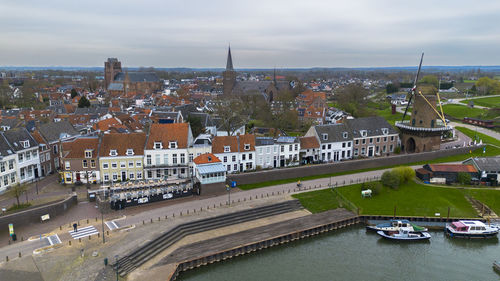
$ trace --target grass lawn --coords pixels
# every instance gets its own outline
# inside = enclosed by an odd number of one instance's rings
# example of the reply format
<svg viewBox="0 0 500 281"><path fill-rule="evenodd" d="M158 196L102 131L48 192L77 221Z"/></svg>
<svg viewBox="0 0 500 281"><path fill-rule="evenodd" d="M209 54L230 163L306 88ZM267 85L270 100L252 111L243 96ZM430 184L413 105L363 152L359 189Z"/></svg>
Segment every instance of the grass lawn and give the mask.
<svg viewBox="0 0 500 281"><path fill-rule="evenodd" d="M360 184L338 188L338 191L347 199L360 208L360 214L381 215L393 215L395 205L396 207L396 215L403 216L422 216L435 217L435 213L440 213L442 217L446 217L448 213L448 207L450 207L450 217L477 217L476 213L464 196L463 190L422 185L415 182L411 182L401 186L397 191L383 186L381 193L370 198L362 198L360 192Z"/></svg>
<svg viewBox="0 0 500 281"><path fill-rule="evenodd" d="M500 190L487 190L475 189L471 189L466 191L469 195L485 204L489 207L498 215L500 214Z"/></svg>
<svg viewBox="0 0 500 281"><path fill-rule="evenodd" d="M472 108L465 106L454 104L447 104L442 106L443 108L443 112L446 114L458 119L463 119L464 117L477 118L484 114L487 114L487 110L482 109L478 108Z"/></svg>
<svg viewBox="0 0 500 281"><path fill-rule="evenodd" d="M396 124L395 123L395 121L401 121L402 119L403 114L398 112L397 112L394 114L392 114L392 112L391 108L387 108L389 109L384 109L382 110L378 109L374 110L378 116L379 116L383 117L386 121L392 125Z"/></svg>
<svg viewBox="0 0 500 281"><path fill-rule="evenodd" d="M334 192L330 189L325 189L321 190L303 193L297 194L292 195L292 197L299 199L300 203L308 210L313 213L317 213L329 210L339 208L339 202Z"/></svg>
<svg viewBox="0 0 500 281"><path fill-rule="evenodd" d="M482 140L484 142L482 143L492 144L500 147L500 140L499 140L495 138L473 130L468 128L458 126L455 128L469 137L473 139L475 138L473 137L477 137L478 140Z"/></svg>
<svg viewBox="0 0 500 281"><path fill-rule="evenodd" d="M470 99L474 102L474 106L475 105L483 106L491 108L496 108L500 107L500 97L484 97L486 98ZM461 103L468 104L469 100L462 100Z"/></svg>

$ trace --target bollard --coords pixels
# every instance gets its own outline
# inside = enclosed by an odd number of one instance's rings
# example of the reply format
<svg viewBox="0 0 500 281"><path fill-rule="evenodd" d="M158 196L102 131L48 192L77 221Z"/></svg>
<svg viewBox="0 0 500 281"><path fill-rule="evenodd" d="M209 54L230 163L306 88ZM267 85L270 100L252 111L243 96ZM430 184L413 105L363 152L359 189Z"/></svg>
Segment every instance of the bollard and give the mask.
<svg viewBox="0 0 500 281"><path fill-rule="evenodd" d="M168 215L165 215L165 219L166 221L168 217L166 216Z"/></svg>
<svg viewBox="0 0 500 281"><path fill-rule="evenodd" d="M246 202L246 196L244 199L244 202Z"/></svg>
<svg viewBox="0 0 500 281"><path fill-rule="evenodd" d="M10 261L9 260L8 256L6 256L6 262Z"/></svg>
<svg viewBox="0 0 500 281"><path fill-rule="evenodd" d="M79 238L79 243L81 243L81 238Z"/></svg>
<svg viewBox="0 0 500 281"><path fill-rule="evenodd" d="M9 238L8 244L10 245L11 244L11 240Z"/></svg>
<svg viewBox="0 0 500 281"><path fill-rule="evenodd" d="M89 224L89 219L87 219L87 224Z"/></svg>
<svg viewBox="0 0 500 281"><path fill-rule="evenodd" d="M21 237L21 241L24 241L24 237Z"/></svg>
<svg viewBox="0 0 500 281"><path fill-rule="evenodd" d="M145 222L143 219L143 224L144 226Z"/></svg>
<svg viewBox="0 0 500 281"><path fill-rule="evenodd" d="M62 226L60 226L60 230L62 230Z"/></svg>
<svg viewBox="0 0 500 281"><path fill-rule="evenodd" d="M78 221L77 225L80 226L80 221Z"/></svg>
<svg viewBox="0 0 500 281"><path fill-rule="evenodd" d="M72 244L71 240L67 241L69 242L69 246L71 246L71 242Z"/></svg>
<svg viewBox="0 0 500 281"><path fill-rule="evenodd" d="M95 217L95 221L97 222L97 217Z"/></svg>
<svg viewBox="0 0 500 281"><path fill-rule="evenodd" d="M202 211L202 207L200 207L200 213Z"/></svg>
<svg viewBox="0 0 500 281"><path fill-rule="evenodd" d="M222 203L220 201L220 206L222 206Z"/></svg>
<svg viewBox="0 0 500 281"><path fill-rule="evenodd" d="M152 218L150 219L151 223L153 223L153 219Z"/></svg>
<svg viewBox="0 0 500 281"><path fill-rule="evenodd" d="M158 217L158 221L160 221L160 217Z"/></svg>
<svg viewBox="0 0 500 281"><path fill-rule="evenodd" d="M213 208L217 208L216 207L215 203Z"/></svg>
<svg viewBox="0 0 500 281"><path fill-rule="evenodd" d="M180 211L180 216L182 216L182 211Z"/></svg>
<svg viewBox="0 0 500 281"><path fill-rule="evenodd" d="M175 213L173 213L172 216L175 217Z"/></svg>
<svg viewBox="0 0 500 281"><path fill-rule="evenodd" d="M187 210L187 214L189 214L189 210Z"/></svg>
<svg viewBox="0 0 500 281"><path fill-rule="evenodd" d="M20 251L18 255L20 259L22 256Z"/></svg>
<svg viewBox="0 0 500 281"><path fill-rule="evenodd" d="M272 196L274 196L274 192L272 192Z"/></svg>
<svg viewBox="0 0 500 281"><path fill-rule="evenodd" d="M196 209L193 209L193 213L196 213Z"/></svg>
<svg viewBox="0 0 500 281"><path fill-rule="evenodd" d="M240 201L240 199L238 199L238 204Z"/></svg>
<svg viewBox="0 0 500 281"><path fill-rule="evenodd" d="M89 240L91 240L91 235L87 236L89 237Z"/></svg>

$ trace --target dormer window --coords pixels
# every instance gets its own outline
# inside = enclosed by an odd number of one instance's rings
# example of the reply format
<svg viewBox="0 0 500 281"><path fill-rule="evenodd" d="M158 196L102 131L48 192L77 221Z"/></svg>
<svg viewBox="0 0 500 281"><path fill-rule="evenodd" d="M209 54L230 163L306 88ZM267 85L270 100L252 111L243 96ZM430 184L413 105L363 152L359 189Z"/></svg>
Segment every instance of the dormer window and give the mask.
<svg viewBox="0 0 500 281"><path fill-rule="evenodd" d="M29 148L30 144L29 145L29 140L23 140L25 141L20 141L21 144L23 148Z"/></svg>
<svg viewBox="0 0 500 281"><path fill-rule="evenodd" d="M328 140L328 134L322 134L323 141L324 140Z"/></svg>
<svg viewBox="0 0 500 281"><path fill-rule="evenodd" d="M244 150L250 150L250 144L244 144Z"/></svg>
<svg viewBox="0 0 500 281"><path fill-rule="evenodd" d="M91 149L87 149L86 151L85 149L85 158L92 158L92 151Z"/></svg>
<svg viewBox="0 0 500 281"><path fill-rule="evenodd" d="M387 135L388 133L388 128L382 128L382 131L383 135Z"/></svg>
<svg viewBox="0 0 500 281"><path fill-rule="evenodd" d="M169 147L170 149L177 148L177 142L175 141L170 141L169 143Z"/></svg>
<svg viewBox="0 0 500 281"><path fill-rule="evenodd" d="M154 149L162 149L162 143L160 142L154 142Z"/></svg>
<svg viewBox="0 0 500 281"><path fill-rule="evenodd" d="M224 152L230 152L230 146L224 146Z"/></svg>
<svg viewBox="0 0 500 281"><path fill-rule="evenodd" d="M360 133L362 137L366 137L367 135L367 131L365 130L360 130Z"/></svg>
<svg viewBox="0 0 500 281"><path fill-rule="evenodd" d="M112 156L117 156L117 150L110 150L110 151L109 155Z"/></svg>
<svg viewBox="0 0 500 281"><path fill-rule="evenodd" d="M343 132L343 138L348 138L348 133L347 132Z"/></svg>
<svg viewBox="0 0 500 281"><path fill-rule="evenodd" d="M135 154L134 153L133 149L127 149L126 154L127 156L131 156Z"/></svg>
<svg viewBox="0 0 500 281"><path fill-rule="evenodd" d="M211 162L212 161L212 157L210 156L208 156L208 161Z"/></svg>

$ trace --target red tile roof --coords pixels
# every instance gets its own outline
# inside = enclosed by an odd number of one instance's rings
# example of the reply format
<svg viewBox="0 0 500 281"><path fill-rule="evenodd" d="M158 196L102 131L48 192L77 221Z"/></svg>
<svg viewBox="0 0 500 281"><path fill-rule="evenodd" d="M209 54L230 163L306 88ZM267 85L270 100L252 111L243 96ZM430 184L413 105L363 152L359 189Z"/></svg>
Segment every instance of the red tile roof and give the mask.
<svg viewBox="0 0 500 281"><path fill-rule="evenodd" d="M320 146L320 145L316 137L312 136L310 137L303 137L299 138L300 142L300 145L301 149L308 149L319 148Z"/></svg>
<svg viewBox="0 0 500 281"><path fill-rule="evenodd" d="M146 139L146 135L143 133L122 133L124 134L116 133L111 133L109 134L104 134L101 141L101 146L99 154L102 157L106 157L110 156L110 150L117 150L118 156L126 156L127 149L133 149L135 155L144 155L144 146Z"/></svg>
<svg viewBox="0 0 500 281"><path fill-rule="evenodd" d="M85 158L85 150L90 149L92 150L92 158L97 158L98 154L98 146L99 140L96 136L92 138L78 138L71 141L65 142L62 143L63 157L66 158Z"/></svg>
<svg viewBox="0 0 500 281"><path fill-rule="evenodd" d="M154 142L162 142L162 144L164 149L168 148L169 142L172 141L177 141L177 148L187 148L189 132L190 128L188 123L180 123L158 124L156 123L151 125L148 140L146 145L146 149L154 149Z"/></svg>
<svg viewBox="0 0 500 281"><path fill-rule="evenodd" d="M454 164L429 164L430 169L434 172L464 172L473 173L478 172L476 168L472 165Z"/></svg>
<svg viewBox="0 0 500 281"><path fill-rule="evenodd" d="M202 164L218 163L222 161L212 153L206 153L197 157L193 160L195 164L199 165Z"/></svg>
<svg viewBox="0 0 500 281"><path fill-rule="evenodd" d="M214 137L212 144L212 153L224 153L224 146L230 146L230 152L238 152L238 137L239 139L239 152L251 151L255 151L255 135L251 134L244 134L246 135L232 136L222 136ZM250 146L249 150L245 150L245 144L249 144Z"/></svg>

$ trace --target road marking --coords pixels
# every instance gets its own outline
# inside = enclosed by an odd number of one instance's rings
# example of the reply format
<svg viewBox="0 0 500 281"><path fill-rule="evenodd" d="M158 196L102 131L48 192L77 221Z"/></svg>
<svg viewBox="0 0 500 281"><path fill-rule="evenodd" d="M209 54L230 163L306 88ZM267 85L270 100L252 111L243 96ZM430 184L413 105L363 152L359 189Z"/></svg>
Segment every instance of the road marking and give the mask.
<svg viewBox="0 0 500 281"><path fill-rule="evenodd" d="M56 234L46 237L48 241L51 246L55 244L59 244L62 243L60 239L57 234Z"/></svg>
<svg viewBox="0 0 500 281"><path fill-rule="evenodd" d="M111 230L112 230L116 229L120 227L115 221L109 221L105 222L106 226Z"/></svg>
<svg viewBox="0 0 500 281"><path fill-rule="evenodd" d="M76 239L85 237L98 234L99 233L95 227L93 226L88 226L86 227L85 227L77 229L77 232L73 231L68 231L70 235L71 235L73 239Z"/></svg>

